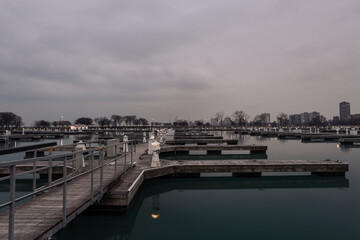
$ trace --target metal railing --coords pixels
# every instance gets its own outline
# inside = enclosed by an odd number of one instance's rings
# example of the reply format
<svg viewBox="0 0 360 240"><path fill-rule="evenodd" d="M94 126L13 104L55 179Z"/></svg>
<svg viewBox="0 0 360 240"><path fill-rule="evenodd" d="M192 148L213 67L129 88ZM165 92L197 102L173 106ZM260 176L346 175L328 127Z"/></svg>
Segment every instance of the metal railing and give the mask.
<svg viewBox="0 0 360 240"><path fill-rule="evenodd" d="M89 174L91 175L90 192L90 200L93 204L97 199L99 202L104 194L104 166L114 166L114 170L113 181L119 176L123 176L127 173L128 169L134 167L134 154L136 151L136 145L134 141L120 142L112 145L93 147L85 150L55 155L53 153L57 147L50 147L36 150L43 151L45 150L49 152L49 156L37 157L36 152L34 158L0 163L0 169L4 170L9 169L9 175L0 178L0 182L9 181L9 201L0 205L0 211L8 208L9 214L8 239L13 240L15 229L15 205L20 204L20 201L35 197L35 196L46 192L54 188L62 185L63 189L62 226L63 228L68 224L67 201L67 186L69 181L76 179ZM32 192L16 198L16 179L20 176L32 174ZM94 188L95 184L94 175L97 170L100 170L99 194L96 194ZM47 183L37 188L37 174L43 177L47 175ZM63 176L55 180L53 178L53 170L56 168L62 168L61 175ZM24 168L24 166L32 168L31 170L23 171L17 173L17 168ZM128 144L129 152L122 151L124 144ZM123 158L124 162L119 164L118 161ZM130 161L127 162L127 155L130 155ZM84 161L86 163L85 168L81 165ZM85 143L90 146L92 142ZM117 169L123 165L123 169ZM60 149L65 146L59 146ZM74 146L75 144L66 146Z"/></svg>

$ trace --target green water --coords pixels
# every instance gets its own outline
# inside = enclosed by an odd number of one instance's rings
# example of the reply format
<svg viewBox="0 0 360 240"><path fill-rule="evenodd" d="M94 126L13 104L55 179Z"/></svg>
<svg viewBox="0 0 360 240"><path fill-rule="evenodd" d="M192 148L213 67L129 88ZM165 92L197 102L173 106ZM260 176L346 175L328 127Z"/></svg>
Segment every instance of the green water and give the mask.
<svg viewBox="0 0 360 240"><path fill-rule="evenodd" d="M343 148L334 143L302 143L298 140L285 140L281 141L274 138L267 138L233 135L224 135L225 138L238 138L241 144L268 145L267 157L269 160L320 159L336 159L350 163L350 171L343 177L295 176L282 176L285 174L268 174L260 178L207 177L188 179L163 178L147 181L140 189L126 214L122 214L116 208L100 212L88 211L77 218L53 238L58 240L69 239L129 239L133 240L148 239L327 239L359 239L360 233L358 226L360 219L360 148ZM161 215L156 219L152 218L152 214Z"/></svg>

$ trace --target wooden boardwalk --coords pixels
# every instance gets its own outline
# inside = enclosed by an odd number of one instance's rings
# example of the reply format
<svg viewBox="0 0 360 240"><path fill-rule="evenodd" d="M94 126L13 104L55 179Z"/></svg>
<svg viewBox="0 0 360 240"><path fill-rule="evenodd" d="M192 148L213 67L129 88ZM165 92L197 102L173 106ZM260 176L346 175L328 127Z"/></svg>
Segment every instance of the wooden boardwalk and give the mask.
<svg viewBox="0 0 360 240"><path fill-rule="evenodd" d="M15 216L15 239L22 240L43 239L51 236L63 227L63 187L60 186L17 206ZM94 170L94 199L91 198L91 174L87 174L71 181L67 183L67 206L66 211L69 222L91 205L97 200L101 200L102 197L100 189L100 170ZM114 184L115 165L108 165L103 168L103 185L105 193L112 184ZM8 239L9 212L4 212L0 214L0 239ZM135 162L146 149L146 144L137 145L137 151L133 158ZM124 163L119 160L117 166L117 179L123 173Z"/></svg>

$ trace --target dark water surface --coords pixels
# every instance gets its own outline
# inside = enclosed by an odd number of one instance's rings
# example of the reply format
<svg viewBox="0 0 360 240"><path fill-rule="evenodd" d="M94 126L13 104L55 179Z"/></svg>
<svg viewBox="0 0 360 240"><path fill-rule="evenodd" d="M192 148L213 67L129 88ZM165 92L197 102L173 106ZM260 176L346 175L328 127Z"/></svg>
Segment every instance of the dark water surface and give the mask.
<svg viewBox="0 0 360 240"><path fill-rule="evenodd" d="M143 239L359 239L360 233L359 225L360 221L360 148L342 148L335 143L302 143L298 140L289 140L283 141L272 138L268 138L232 135L226 135L225 138L235 138L240 140L241 144L268 145L267 157L269 160L324 159L336 159L350 163L350 171L343 177L295 176L282 176L271 174L258 178L208 177L185 179L164 178L147 181L140 189L126 214L120 214L115 210L97 215L88 212L81 215L53 238L58 240L69 239L105 239L109 240L122 239L138 240Z"/></svg>

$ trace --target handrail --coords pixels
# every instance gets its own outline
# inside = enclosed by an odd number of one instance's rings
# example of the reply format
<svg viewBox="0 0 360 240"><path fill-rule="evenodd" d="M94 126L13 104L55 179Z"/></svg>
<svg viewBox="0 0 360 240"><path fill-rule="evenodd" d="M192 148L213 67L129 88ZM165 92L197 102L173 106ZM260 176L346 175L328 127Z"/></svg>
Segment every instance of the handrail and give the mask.
<svg viewBox="0 0 360 240"><path fill-rule="evenodd" d="M37 195L56 187L63 186L63 227L65 227L67 223L67 214L66 210L67 196L67 183L72 180L83 176L89 174L91 175L91 182L90 186L91 196L91 201L94 202L94 184L95 186L94 177L95 171L100 170L100 187L99 191L101 199L104 193L104 189L103 170L105 166L112 165L115 161L113 180L118 176L118 166L117 161L122 158L124 159L124 167L119 175L125 175L127 172L127 156L130 155L130 166L132 169L134 161L133 160L136 149L135 141L131 141L121 142L117 142L106 146L92 147L89 149L56 155L51 155L40 157L36 157L28 159L5 162L0 163L0 168L10 168L10 176L0 177L0 182L10 179L10 194L9 201L1 204L0 209L7 207L9 207L9 222L8 239L13 240L14 238L15 210L15 205L21 201ZM33 174L33 188L31 192L25 195L16 198L16 177L27 174ZM48 183L38 188L36 186L36 174L48 170ZM52 180L52 168L62 166L63 177L56 180ZM34 168L30 170L16 173L16 166L25 164L29 164L29 166ZM110 148L114 148L115 156L107 161L104 161L105 153L108 153ZM85 161L85 158L88 163L88 169L79 171L78 167L82 165L82 161ZM130 144L130 147L124 147L124 149L128 149L131 151L119 153L118 151L126 144ZM94 162L95 160L94 155L99 155L99 163L95 165ZM37 167L39 162L43 162L48 165ZM61 147L70 147L75 144L70 145L60 146ZM56 149L52 148L49 152L50 154ZM45 149L38 149L34 152L41 151ZM68 174L69 169L73 170Z"/></svg>

